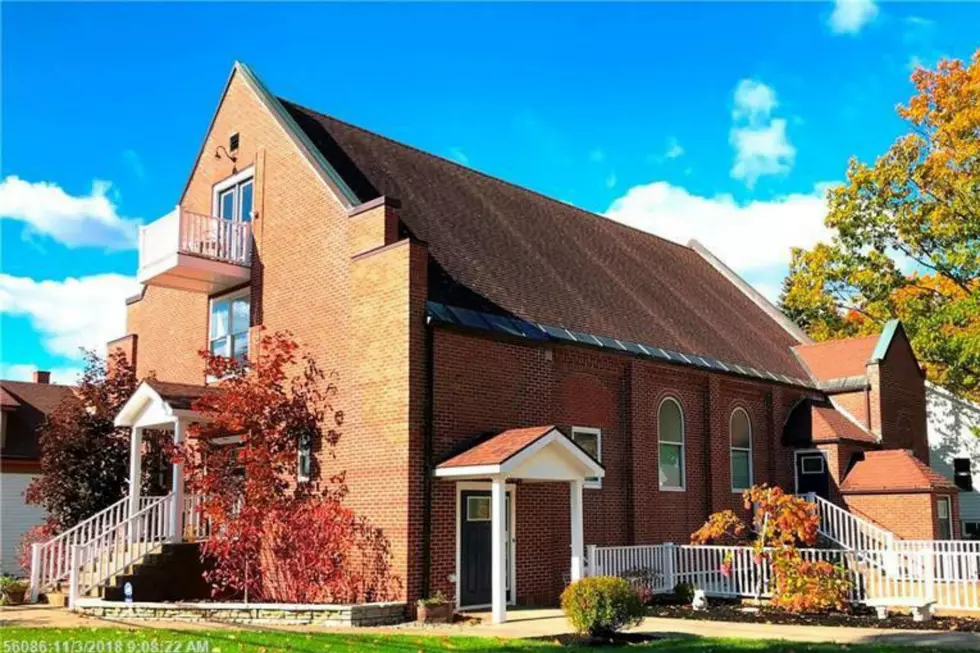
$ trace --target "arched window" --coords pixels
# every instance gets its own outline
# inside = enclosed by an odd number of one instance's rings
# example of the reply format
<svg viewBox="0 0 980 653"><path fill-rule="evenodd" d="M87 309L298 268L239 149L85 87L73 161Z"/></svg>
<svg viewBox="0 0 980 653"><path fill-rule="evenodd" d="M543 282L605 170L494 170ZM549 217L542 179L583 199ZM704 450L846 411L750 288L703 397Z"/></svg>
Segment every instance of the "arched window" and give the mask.
<svg viewBox="0 0 980 653"><path fill-rule="evenodd" d="M732 490L738 492L745 490L752 486L753 481L752 458L752 441L751 422L746 410L737 407L732 413L730 419L731 473Z"/></svg>
<svg viewBox="0 0 980 653"><path fill-rule="evenodd" d="M679 403L674 398L665 398L660 404L658 414L659 460L659 485L662 490L685 490L684 421L683 412Z"/></svg>

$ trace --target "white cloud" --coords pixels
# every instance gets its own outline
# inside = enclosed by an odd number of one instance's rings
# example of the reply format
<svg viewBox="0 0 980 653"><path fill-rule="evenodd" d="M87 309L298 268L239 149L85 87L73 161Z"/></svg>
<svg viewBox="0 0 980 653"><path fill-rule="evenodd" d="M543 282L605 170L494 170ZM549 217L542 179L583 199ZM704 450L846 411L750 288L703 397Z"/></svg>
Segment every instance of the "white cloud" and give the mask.
<svg viewBox="0 0 980 653"><path fill-rule="evenodd" d="M618 180L616 175L614 172L609 174L606 178L605 183L606 188L612 188L616 186Z"/></svg>
<svg viewBox="0 0 980 653"><path fill-rule="evenodd" d="M0 364L0 378L7 380L20 381L32 381L34 372L38 369L37 366L30 364ZM77 383L79 378L83 371L82 367L55 367L47 370L51 373L50 383L70 385Z"/></svg>
<svg viewBox="0 0 980 653"><path fill-rule="evenodd" d="M450 152L451 158L457 162L463 165L469 165L469 158L461 148L457 147L451 147Z"/></svg>
<svg viewBox="0 0 980 653"><path fill-rule="evenodd" d="M663 156L666 159L675 159L684 155L685 149L680 144L677 139L673 137L669 137L667 140L667 146Z"/></svg>
<svg viewBox="0 0 980 653"><path fill-rule="evenodd" d="M772 117L773 112L778 105L776 93L771 87L757 80L744 79L739 82L734 93L733 124L728 140L735 150L735 157L730 173L733 179L744 181L751 190L760 177L772 175L784 175L790 171L795 161L796 150L787 136L785 119Z"/></svg>
<svg viewBox="0 0 980 653"><path fill-rule="evenodd" d="M739 273L788 265L791 247L810 247L816 242L829 239L830 233L823 223L826 213L825 194L829 184L820 184L809 193L794 193L767 201L754 201L739 205L731 195L724 194L711 197L700 196L667 182L659 181L633 187L613 202L606 213L608 217L641 230L684 244L694 237ZM762 291L772 293L772 287Z"/></svg>
<svg viewBox="0 0 980 653"><path fill-rule="evenodd" d="M733 119L745 119L751 122L756 120L767 119L778 104L775 92L771 87L759 81L750 79L742 79L736 87L734 98Z"/></svg>
<svg viewBox="0 0 980 653"><path fill-rule="evenodd" d="M104 181L94 181L90 194L81 196L70 195L56 184L45 182L27 182L15 176L7 176L0 184L0 218L16 220L26 223L31 231L48 236L70 247L100 247L114 249L127 249L135 247L139 221L125 218L119 215L115 204L107 195L111 185Z"/></svg>
<svg viewBox="0 0 980 653"><path fill-rule="evenodd" d="M146 179L146 170L141 158L135 150L131 149L125 149L122 154L123 159L129 167L135 177L142 181Z"/></svg>
<svg viewBox="0 0 980 653"><path fill-rule="evenodd" d="M879 10L875 0L834 0L834 8L828 21L832 31L839 34L858 34L863 27L871 22L877 17Z"/></svg>
<svg viewBox="0 0 980 653"><path fill-rule="evenodd" d="M125 334L125 298L138 292L139 286L134 278L116 274L102 274L78 278L69 278L62 281L39 281L29 278L0 274L0 311L10 315L27 317L40 337L44 348L51 353L74 359L80 358L79 348L83 347L103 352L107 342Z"/></svg>

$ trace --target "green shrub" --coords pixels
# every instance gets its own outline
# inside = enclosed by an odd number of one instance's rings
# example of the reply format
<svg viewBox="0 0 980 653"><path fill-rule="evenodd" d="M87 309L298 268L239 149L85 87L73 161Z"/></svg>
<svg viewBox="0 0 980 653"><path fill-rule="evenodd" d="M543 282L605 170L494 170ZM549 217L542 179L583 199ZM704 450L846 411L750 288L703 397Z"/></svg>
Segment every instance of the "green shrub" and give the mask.
<svg viewBox="0 0 980 653"><path fill-rule="evenodd" d="M563 611L577 632L594 636L607 636L626 627L639 624L644 614L644 607L639 596L625 579L608 576L597 576L584 578L568 586L561 595L561 603Z"/></svg>
<svg viewBox="0 0 980 653"><path fill-rule="evenodd" d="M677 600L682 603L690 604L694 596L694 586L689 583L678 583L674 589L674 595Z"/></svg>

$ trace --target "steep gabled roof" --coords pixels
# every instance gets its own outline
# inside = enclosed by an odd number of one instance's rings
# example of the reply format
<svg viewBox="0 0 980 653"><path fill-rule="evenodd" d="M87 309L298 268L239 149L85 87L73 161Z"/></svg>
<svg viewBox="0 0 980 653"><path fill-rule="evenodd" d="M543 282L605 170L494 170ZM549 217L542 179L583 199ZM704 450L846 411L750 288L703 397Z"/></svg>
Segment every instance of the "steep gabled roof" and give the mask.
<svg viewBox="0 0 980 653"><path fill-rule="evenodd" d="M866 451L863 460L858 461L847 475L841 485L841 492L848 493L922 492L935 490L955 491L957 486L917 458L908 450Z"/></svg>
<svg viewBox="0 0 980 653"><path fill-rule="evenodd" d="M798 377L807 376L790 348L799 342L693 249L660 238L407 146L280 98L289 115L363 203L383 195L402 200L401 218L414 237L426 242L437 265L454 281L500 312L577 331L645 343Z"/></svg>
<svg viewBox="0 0 980 653"><path fill-rule="evenodd" d="M0 396L7 421L7 431L3 449L3 457L33 460L39 457L39 438L38 429L49 415L54 412L63 401L74 397L74 389L70 386L41 383L0 380Z"/></svg>

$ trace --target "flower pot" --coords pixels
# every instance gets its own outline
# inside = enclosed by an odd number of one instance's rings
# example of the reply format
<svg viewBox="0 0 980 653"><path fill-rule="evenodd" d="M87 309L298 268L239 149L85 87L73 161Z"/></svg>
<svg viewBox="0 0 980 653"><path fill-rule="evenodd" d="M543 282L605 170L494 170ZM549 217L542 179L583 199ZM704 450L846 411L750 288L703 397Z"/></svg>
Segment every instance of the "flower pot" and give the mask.
<svg viewBox="0 0 980 653"><path fill-rule="evenodd" d="M451 623L453 618L454 610L453 604L449 603L438 604L417 605L417 621L424 623Z"/></svg>
<svg viewBox="0 0 980 653"><path fill-rule="evenodd" d="M67 603L67 595L65 592L53 591L46 594L47 603L54 607L66 607Z"/></svg>
<svg viewBox="0 0 980 653"><path fill-rule="evenodd" d="M24 602L26 591L26 587L22 587L18 588L8 588L2 591L8 605L18 605Z"/></svg>

